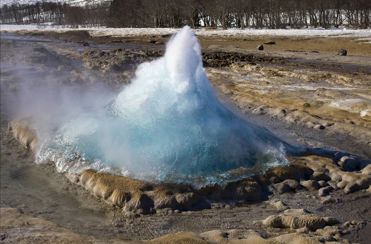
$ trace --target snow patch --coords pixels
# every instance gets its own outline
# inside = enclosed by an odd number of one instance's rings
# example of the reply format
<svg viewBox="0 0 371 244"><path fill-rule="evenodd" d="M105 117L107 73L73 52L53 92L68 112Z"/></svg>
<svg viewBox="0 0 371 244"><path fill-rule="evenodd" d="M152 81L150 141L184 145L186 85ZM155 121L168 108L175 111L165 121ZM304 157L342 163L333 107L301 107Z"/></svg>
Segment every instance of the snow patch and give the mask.
<svg viewBox="0 0 371 244"><path fill-rule="evenodd" d="M303 37L347 37L358 38L363 41L371 40L371 29L291 29L232 29L224 30L220 29L212 30L203 28L195 30L196 35L201 36L205 36L212 37L210 36L223 37L238 37L261 36L280 36ZM175 28L118 28L94 27L84 28L86 27L72 28L67 26L55 25L50 26L30 24L31 25L1 25L0 27L1 31L15 32L18 31L52 31L61 32L83 30L89 31L90 35L98 37L103 36L123 37L138 36L163 35L173 34L180 30Z"/></svg>

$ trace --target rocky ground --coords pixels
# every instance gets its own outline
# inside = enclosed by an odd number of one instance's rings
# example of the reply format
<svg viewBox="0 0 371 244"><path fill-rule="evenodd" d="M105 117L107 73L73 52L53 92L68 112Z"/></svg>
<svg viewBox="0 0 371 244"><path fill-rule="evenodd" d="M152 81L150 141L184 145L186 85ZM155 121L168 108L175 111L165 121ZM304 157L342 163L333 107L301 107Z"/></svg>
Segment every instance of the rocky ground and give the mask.
<svg viewBox="0 0 371 244"><path fill-rule="evenodd" d="M155 243L173 243L182 240L186 243L228 242L235 243L279 243L356 242L367 243L370 239L370 165L359 160L343 157L334 161L320 157L290 158L291 166L271 170L263 175L231 184L224 188L214 188L199 190L147 184L122 177L115 178L90 171L66 177L56 172L52 165L34 165L32 152L21 146L8 130L7 125L12 117L7 105L12 103L12 90L16 90L17 76L11 67L20 63L32 64L36 72L47 69L51 77L59 73L70 74L57 81L72 83L109 81L110 87L117 88L130 81L135 65L162 55L165 37L133 38L126 39L102 38L84 41L87 37L80 33L67 34L56 36L64 41L52 41L44 37L2 36L1 105L1 241L8 242L94 242L118 242L153 239ZM364 45L345 38L339 42L349 50L350 56L337 56L331 42L325 45L326 40L314 40L311 46L296 43L308 43L308 41L277 39L275 44L265 44L265 51L248 50L264 40L201 40L202 45L207 47L204 52L204 63L210 78L225 103L248 120L264 125L287 141L342 150L356 154L367 159L371 157L370 110L370 58L367 52L361 53L359 45ZM32 134L18 129L25 126L12 125L14 136L32 150ZM298 49L287 50L291 46Z"/></svg>

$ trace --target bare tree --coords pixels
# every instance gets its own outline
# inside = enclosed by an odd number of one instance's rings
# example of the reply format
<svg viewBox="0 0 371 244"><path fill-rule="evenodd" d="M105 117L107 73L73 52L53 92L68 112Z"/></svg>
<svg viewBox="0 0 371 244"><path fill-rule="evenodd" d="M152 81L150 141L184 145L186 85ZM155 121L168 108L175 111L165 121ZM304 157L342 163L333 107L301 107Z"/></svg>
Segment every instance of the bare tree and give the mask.
<svg viewBox="0 0 371 244"><path fill-rule="evenodd" d="M41 1L36 3L23 5L19 4L5 5L0 8L0 23L34 23L53 22L58 24L100 26L105 25L116 27L180 27L187 24L193 27L230 28L244 28L248 27L259 28L281 28L322 27L326 28L344 26L356 28L370 28L371 0L242 0L120 0L100 1L92 0L81 6L72 6L65 4Z"/></svg>

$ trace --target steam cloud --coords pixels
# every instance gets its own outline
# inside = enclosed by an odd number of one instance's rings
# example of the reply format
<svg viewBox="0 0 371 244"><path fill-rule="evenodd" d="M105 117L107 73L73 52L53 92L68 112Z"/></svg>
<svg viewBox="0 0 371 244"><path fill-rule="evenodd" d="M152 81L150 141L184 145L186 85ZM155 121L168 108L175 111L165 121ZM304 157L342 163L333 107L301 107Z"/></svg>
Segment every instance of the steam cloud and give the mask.
<svg viewBox="0 0 371 244"><path fill-rule="evenodd" d="M37 161L53 160L60 171L78 172L85 168L91 168L119 173L137 178L155 181L188 182L195 183L197 178L202 184L229 180L228 171L235 169L256 167L263 168L276 164L286 163L285 152L290 146L276 137L267 130L247 122L229 111L216 97L203 68L200 46L192 30L188 27L184 27L167 44L165 55L157 60L141 64L137 69L135 79L107 104L107 99L101 99L88 109L80 109L57 126L59 128L44 139L37 156ZM96 100L90 96L86 101Z"/></svg>

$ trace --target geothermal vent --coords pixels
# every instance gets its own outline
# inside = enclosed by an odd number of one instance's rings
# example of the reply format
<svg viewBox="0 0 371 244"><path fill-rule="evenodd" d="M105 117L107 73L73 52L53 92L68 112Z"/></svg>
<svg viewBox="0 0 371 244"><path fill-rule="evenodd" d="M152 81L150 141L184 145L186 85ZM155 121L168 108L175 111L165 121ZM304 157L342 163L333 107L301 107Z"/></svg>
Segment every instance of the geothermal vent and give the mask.
<svg viewBox="0 0 371 244"><path fill-rule="evenodd" d="M102 104L101 108L86 112L61 125L53 135L42 143L38 156L39 161L51 159L56 162L58 170L78 172L86 168L116 172L137 178L156 181L214 183L238 177L238 174L228 174L235 169L264 168L276 164L286 163L285 152L288 146L265 129L244 121L229 110L219 101L214 93L203 67L200 46L194 32L188 27L183 27L167 44L165 55L157 60L141 64L137 69L135 78L108 104Z"/></svg>

